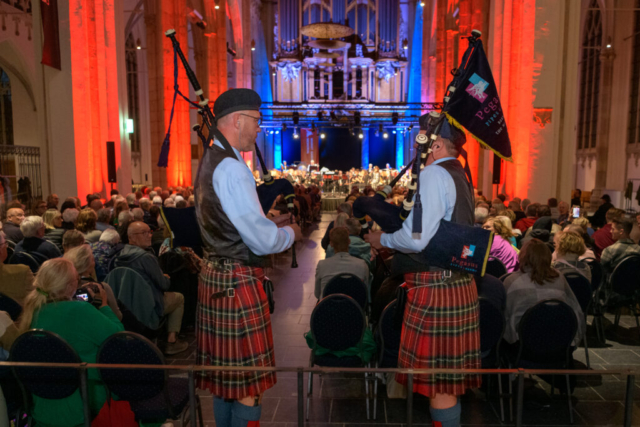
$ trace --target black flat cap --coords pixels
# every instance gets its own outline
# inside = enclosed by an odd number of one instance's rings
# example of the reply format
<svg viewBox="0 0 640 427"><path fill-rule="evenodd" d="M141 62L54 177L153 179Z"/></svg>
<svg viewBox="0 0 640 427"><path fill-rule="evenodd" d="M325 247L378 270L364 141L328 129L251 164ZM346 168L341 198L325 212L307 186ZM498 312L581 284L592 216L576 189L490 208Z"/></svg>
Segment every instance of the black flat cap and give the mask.
<svg viewBox="0 0 640 427"><path fill-rule="evenodd" d="M230 89L222 93L217 99L214 104L213 112L216 119L217 120L229 114L239 111L254 110L259 111L262 101L258 93L253 90L241 88L239 89Z"/></svg>

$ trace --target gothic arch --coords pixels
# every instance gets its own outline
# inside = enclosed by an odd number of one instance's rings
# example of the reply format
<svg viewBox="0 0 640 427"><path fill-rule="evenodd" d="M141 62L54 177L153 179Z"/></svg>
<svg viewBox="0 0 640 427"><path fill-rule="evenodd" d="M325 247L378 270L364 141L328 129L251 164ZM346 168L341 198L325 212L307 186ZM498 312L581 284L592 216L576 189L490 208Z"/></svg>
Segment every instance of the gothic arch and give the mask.
<svg viewBox="0 0 640 427"><path fill-rule="evenodd" d="M7 71L11 76L19 81L25 89L31 102L34 111L38 110L37 109L34 94L33 87L27 73L25 71L24 61L15 46L13 40L6 40L0 43L0 67Z"/></svg>

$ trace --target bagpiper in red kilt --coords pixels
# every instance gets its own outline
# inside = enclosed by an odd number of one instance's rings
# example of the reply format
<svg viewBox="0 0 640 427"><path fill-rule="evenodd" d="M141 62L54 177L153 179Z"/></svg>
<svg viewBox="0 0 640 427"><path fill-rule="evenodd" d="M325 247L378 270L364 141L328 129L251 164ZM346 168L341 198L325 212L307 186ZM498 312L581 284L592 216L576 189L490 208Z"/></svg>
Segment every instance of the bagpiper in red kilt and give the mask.
<svg viewBox="0 0 640 427"><path fill-rule="evenodd" d="M451 272L422 272L405 274L405 279L408 292L404 315L398 364L398 368L437 369L481 369L479 317L477 290L472 276L465 273ZM445 374L435 375L414 375L413 391L432 398L437 394L463 395L467 389L481 387L481 375ZM406 375L397 374L397 381L406 385L407 381Z"/></svg>
<svg viewBox="0 0 640 427"><path fill-rule="evenodd" d="M248 267L230 260L218 259L213 261L205 260L199 277L197 320L197 364L215 366L275 366L275 361L270 316L267 298L262 285L264 274L262 268ZM198 388L208 390L214 395L222 398L238 400L244 397L259 395L276 384L276 374L272 372L241 372L226 371L222 372L200 373L196 379ZM210 295L235 288L235 296L212 299Z"/></svg>

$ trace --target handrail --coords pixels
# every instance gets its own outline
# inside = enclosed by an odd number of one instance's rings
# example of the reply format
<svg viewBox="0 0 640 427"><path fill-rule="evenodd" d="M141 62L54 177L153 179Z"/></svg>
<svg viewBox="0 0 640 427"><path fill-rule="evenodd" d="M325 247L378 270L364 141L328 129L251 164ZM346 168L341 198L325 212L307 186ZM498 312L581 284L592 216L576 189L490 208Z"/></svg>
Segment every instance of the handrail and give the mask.
<svg viewBox="0 0 640 427"><path fill-rule="evenodd" d="M242 367L190 365L147 365L125 364L73 363L23 362L0 362L0 367L77 368L83 373L88 369L157 369L188 372L189 386L189 411L191 420L196 420L196 405L194 372L220 372L225 371L240 372L244 371L259 372L296 372L298 383L298 427L304 427L304 407L303 374L308 372L320 374L341 373L358 373L365 374L388 373L408 374L408 388L412 389L414 375L425 374L511 374L516 376L518 380L518 390L516 420L516 427L522 427L523 396L524 376L529 375L551 374L558 375L625 375L627 379L624 407L625 407L624 426L628 427L632 426L632 418L635 381L635 376L640 374L640 368L626 368L609 370L525 369L418 369L396 368L337 368L292 366L284 367ZM407 427L413 427L413 393L407 393Z"/></svg>

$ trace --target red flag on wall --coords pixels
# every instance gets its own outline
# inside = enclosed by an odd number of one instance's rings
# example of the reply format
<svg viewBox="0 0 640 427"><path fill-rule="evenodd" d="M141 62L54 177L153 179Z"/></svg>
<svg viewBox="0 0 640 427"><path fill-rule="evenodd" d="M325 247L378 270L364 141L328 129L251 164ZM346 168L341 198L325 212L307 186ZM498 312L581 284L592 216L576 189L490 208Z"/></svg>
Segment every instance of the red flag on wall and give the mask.
<svg viewBox="0 0 640 427"><path fill-rule="evenodd" d="M61 70L60 47L59 36L57 0L41 0L41 10L43 33L43 41L42 64Z"/></svg>

